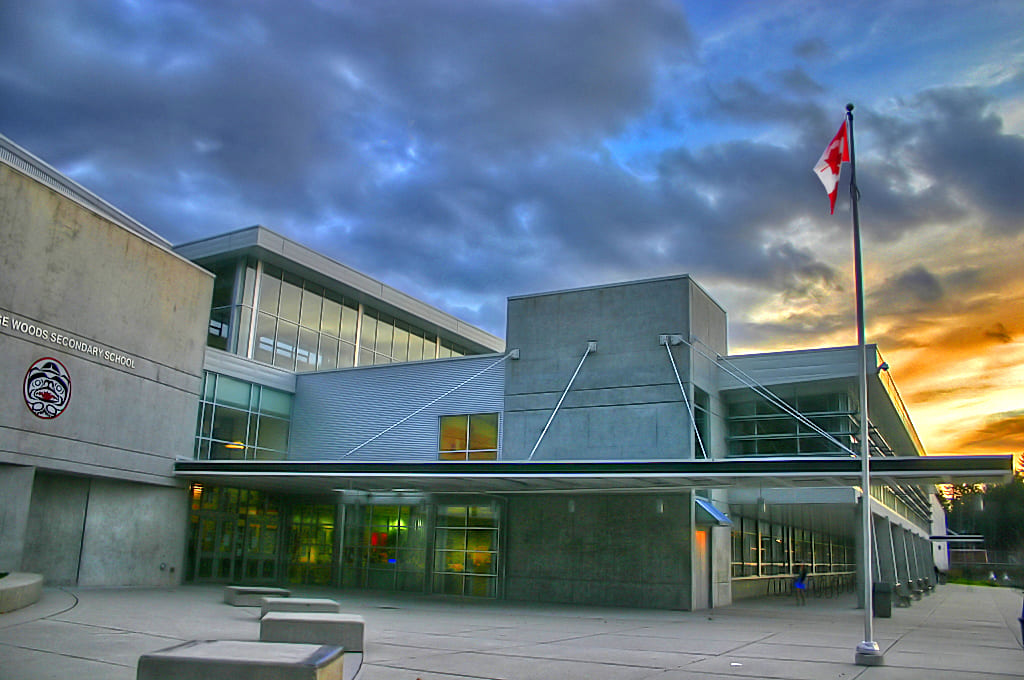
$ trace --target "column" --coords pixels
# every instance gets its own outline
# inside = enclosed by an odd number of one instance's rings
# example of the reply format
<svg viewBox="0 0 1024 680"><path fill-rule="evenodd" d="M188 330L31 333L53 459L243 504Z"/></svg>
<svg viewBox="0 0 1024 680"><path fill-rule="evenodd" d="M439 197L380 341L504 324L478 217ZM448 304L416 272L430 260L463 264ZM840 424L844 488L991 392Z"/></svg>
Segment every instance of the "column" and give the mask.
<svg viewBox="0 0 1024 680"><path fill-rule="evenodd" d="M898 582L894 560L892 533L892 527L887 518L874 515L875 548L878 556L878 571L875 576L875 581L893 584Z"/></svg>

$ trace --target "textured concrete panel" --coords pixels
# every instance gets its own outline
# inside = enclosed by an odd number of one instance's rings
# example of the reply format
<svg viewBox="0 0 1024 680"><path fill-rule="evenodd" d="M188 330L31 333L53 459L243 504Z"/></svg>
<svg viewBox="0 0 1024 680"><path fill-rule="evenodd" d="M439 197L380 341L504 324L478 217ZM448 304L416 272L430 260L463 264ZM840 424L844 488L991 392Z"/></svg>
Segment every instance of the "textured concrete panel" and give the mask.
<svg viewBox="0 0 1024 680"><path fill-rule="evenodd" d="M175 585L181 582L188 508L186 490L96 479L92 482L83 541L79 585L84 586L132 585L163 586Z"/></svg>
<svg viewBox="0 0 1024 680"><path fill-rule="evenodd" d="M6 165L0 165L0 331L5 351L0 360L0 461L65 472L171 484L172 459L191 452L213 277L168 249L112 222ZM27 407L21 393L27 368L42 357L60 361L70 374L71 388L66 410L54 419L40 419Z"/></svg>
<svg viewBox="0 0 1024 680"><path fill-rule="evenodd" d="M0 506L0 571L10 572L19 570L22 564L32 491L32 482L35 472L34 468L4 465L0 465L0 499L4 500Z"/></svg>
<svg viewBox="0 0 1024 680"><path fill-rule="evenodd" d="M508 504L507 570L506 593L509 599L520 600L681 609L689 609L690 577L689 495L556 496L513 497Z"/></svg>
<svg viewBox="0 0 1024 680"><path fill-rule="evenodd" d="M32 500L23 565L24 570L43 574L49 585L71 585L77 582L82 537L89 494L90 480L84 478L40 473L35 476L32 488Z"/></svg>
<svg viewBox="0 0 1024 680"><path fill-rule="evenodd" d="M689 338L691 311L699 306L701 333L707 343L724 352L725 314L685 276L681 276L509 299L507 347L520 350L520 359L508 364L505 389L504 458L514 460L528 457L577 368L578 373L535 454L533 460L617 460L690 458L692 454L693 425L665 346L659 344L659 336L676 334ZM672 347L672 354L685 388L689 391L691 350L681 343ZM580 364L590 341L597 342L597 348ZM707 391L714 391L709 382L704 382ZM702 375L702 380L709 381L715 376Z"/></svg>

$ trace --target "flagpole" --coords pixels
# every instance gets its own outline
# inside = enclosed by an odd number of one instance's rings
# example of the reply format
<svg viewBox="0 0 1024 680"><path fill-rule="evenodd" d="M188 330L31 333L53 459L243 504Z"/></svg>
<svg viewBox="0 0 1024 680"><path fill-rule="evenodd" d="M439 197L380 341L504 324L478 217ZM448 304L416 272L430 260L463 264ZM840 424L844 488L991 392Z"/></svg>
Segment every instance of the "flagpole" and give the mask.
<svg viewBox="0 0 1024 680"><path fill-rule="evenodd" d="M868 354L866 341L861 243L858 207L859 193L856 182L856 172L853 121L853 103L847 105L847 129L850 157L850 187L853 223L857 327L861 369L859 379L860 416L861 482L862 489L861 502L861 520L864 617L864 640L856 646L855 661L857 665L874 666L884 664L884 657L873 635L873 604L872 597L873 579L871 554L872 544L872 526L870 488L870 464L869 419L867 393Z"/></svg>

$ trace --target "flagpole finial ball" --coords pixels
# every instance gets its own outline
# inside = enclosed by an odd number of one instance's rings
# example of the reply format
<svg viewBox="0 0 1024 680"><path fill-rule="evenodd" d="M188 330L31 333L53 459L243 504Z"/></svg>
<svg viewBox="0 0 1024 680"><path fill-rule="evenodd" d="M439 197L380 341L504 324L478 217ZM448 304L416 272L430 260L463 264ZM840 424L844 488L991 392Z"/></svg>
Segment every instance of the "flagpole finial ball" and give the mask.
<svg viewBox="0 0 1024 680"><path fill-rule="evenodd" d="M846 105L846 109L848 112L852 112L854 109L854 105L853 103L849 103Z"/></svg>

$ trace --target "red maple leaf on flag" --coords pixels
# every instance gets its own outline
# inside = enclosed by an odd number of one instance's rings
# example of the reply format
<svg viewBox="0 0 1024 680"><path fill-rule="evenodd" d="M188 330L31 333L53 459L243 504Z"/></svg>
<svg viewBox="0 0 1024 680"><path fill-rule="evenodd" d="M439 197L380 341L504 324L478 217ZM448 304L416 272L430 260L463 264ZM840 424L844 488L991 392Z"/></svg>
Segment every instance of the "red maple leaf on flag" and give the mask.
<svg viewBox="0 0 1024 680"><path fill-rule="evenodd" d="M846 121L844 121L835 136L827 147L814 167L814 171L824 186L829 196L830 202L830 214L834 214L834 209L837 193L837 189L842 162L850 162L850 155Z"/></svg>

